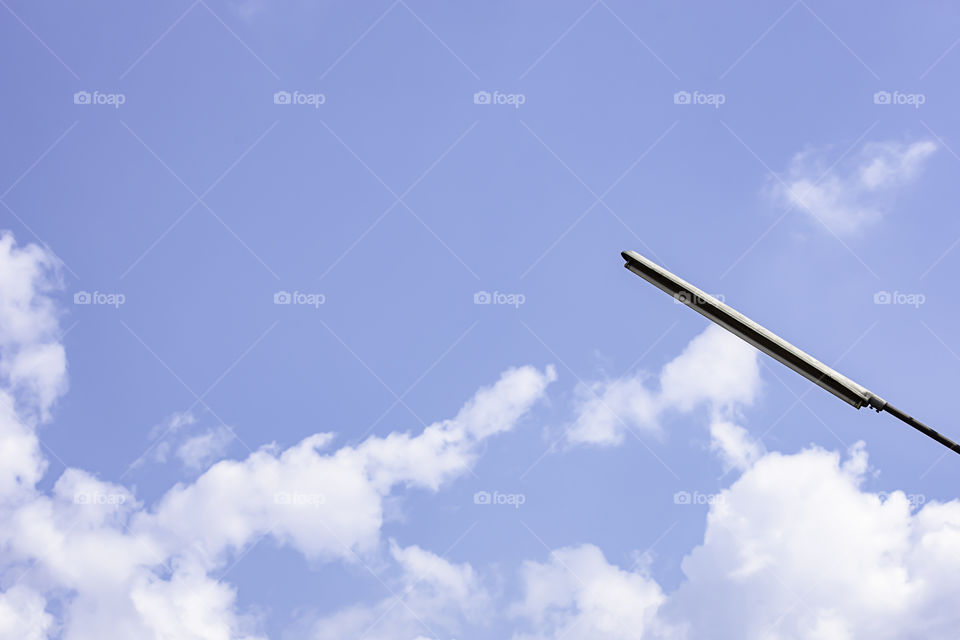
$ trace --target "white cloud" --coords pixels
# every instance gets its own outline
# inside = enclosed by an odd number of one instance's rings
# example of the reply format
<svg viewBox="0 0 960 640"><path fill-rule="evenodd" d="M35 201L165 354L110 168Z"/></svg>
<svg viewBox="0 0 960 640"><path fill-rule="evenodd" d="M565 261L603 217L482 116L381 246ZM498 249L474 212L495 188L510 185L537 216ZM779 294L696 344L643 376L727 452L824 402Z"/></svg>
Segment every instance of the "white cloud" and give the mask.
<svg viewBox="0 0 960 640"><path fill-rule="evenodd" d="M648 388L648 375L642 373L635 376L579 386L577 393L580 398L577 418L565 435L570 444L616 445L621 443L629 430L658 431L660 417L667 411L688 412L705 403L718 416L730 413L753 402L760 388L759 367L756 350L720 327L711 324L706 330L692 340L680 355L663 367L659 377L659 391Z"/></svg>
<svg viewBox="0 0 960 640"><path fill-rule="evenodd" d="M625 571L610 564L590 545L555 551L547 564L529 563L524 570L525 596L516 609L541 635L516 634L515 638L682 638L807 640L811 638L892 640L916 637L947 640L956 637L960 614L953 600L960 587L960 501L930 502L916 512L902 491L884 498L861 488L867 473L867 457L861 442L846 457L814 447L790 456L771 452L757 459L710 508L703 542L683 560L684 581L677 590L664 596L644 571ZM596 604L585 594L597 575L610 593Z"/></svg>
<svg viewBox="0 0 960 640"><path fill-rule="evenodd" d="M395 433L332 450L333 434L315 434L285 450L269 444L242 461L224 460L215 464L191 483L176 485L148 511L128 489L74 468L63 472L49 495L35 489L45 467L34 430L66 387L66 367L54 304L47 293L56 285L56 261L38 247L17 248L9 235L0 237L0 421L0 545L0 578L23 578L0 595L0 631L15 638L30 637L24 628L44 637L61 623L63 640L86 640L103 637L201 639L255 638L256 620L236 612L236 591L209 574L267 534L313 558L347 558L378 549L385 502L395 490L412 486L434 491L467 471L479 456L485 439L513 428L555 379L555 371L522 367L506 371L494 385L480 389L453 419L433 423L419 434ZM395 561L446 597L467 598L478 593L470 567L448 565L416 547L394 548ZM201 462L214 448L209 441L193 439L177 449L183 460ZM54 622L46 604L45 598L56 598L64 614ZM193 421L183 414L167 424L177 430Z"/></svg>
<svg viewBox="0 0 960 640"><path fill-rule="evenodd" d="M148 434L149 440L155 440L170 435L175 435L185 428L196 424L197 420L194 414L188 410L183 412L175 412L153 427Z"/></svg>
<svg viewBox="0 0 960 640"><path fill-rule="evenodd" d="M363 638L367 640L408 640L421 637L455 637L467 625L481 626L493 613L491 596L469 564L454 564L430 552L415 546L402 548L391 540L391 554L402 574L391 589L394 594L370 606L360 605L351 607L307 624L308 630L302 636L322 640L328 638Z"/></svg>
<svg viewBox="0 0 960 640"><path fill-rule="evenodd" d="M56 289L61 283L56 271L57 261L53 256L35 245L19 248L11 233L0 233L0 377L5 388L15 395L18 411L24 419L33 422L47 418L52 404L67 388L65 351L59 341L58 313L52 300L44 294Z"/></svg>
<svg viewBox="0 0 960 640"><path fill-rule="evenodd" d="M198 435L188 438L178 447L176 455L185 467L192 470L198 470L206 467L212 462L222 457L234 438L234 434L225 425L211 428Z"/></svg>
<svg viewBox="0 0 960 640"><path fill-rule="evenodd" d="M578 396L577 417L566 433L567 441L572 444L616 445L622 442L629 428L644 430L657 430L660 406L658 396L646 387L644 373L632 377L578 385L576 392Z"/></svg>
<svg viewBox="0 0 960 640"><path fill-rule="evenodd" d="M490 437L514 429L556 376L553 369L515 368L475 394L452 419L438 421L417 434L395 433L335 449L333 434L314 434L287 449L268 444L244 460L220 460L192 482L177 485L148 509L128 489L78 469L66 469L47 493L35 488L45 468L35 431L66 386L65 359L59 359L56 310L48 295L56 263L37 248L17 249L7 235L0 238L0 322L11 330L0 338L0 574L0 638L84 640L104 638L256 639L259 620L238 610L236 589L214 578L230 560L266 535L314 560L337 559L353 562L381 551L385 504L406 487L434 492L470 470ZM859 444L845 456L813 447L790 456L762 450L735 421L737 409L753 401L760 381L754 351L713 327L699 336L659 374L659 390L648 390L642 378L594 387L606 401L640 427L653 428L665 411L688 411L707 405L713 446L726 465L743 473L709 508L703 542L684 559L682 585L668 594L645 568L623 568L610 563L598 548L588 544L554 550L544 562L527 562L520 571L524 595L511 609L518 639L716 638L839 639L954 638L960 621L954 595L960 591L960 501L929 502L917 511L900 491L883 498L862 488L868 473L866 450ZM468 563L456 564L416 545L401 546L391 541L392 581L403 602L390 598L307 621L313 637L358 637L372 626L370 639L389 640L457 634L498 614L482 576ZM579 427L594 425L582 441L608 443L623 435L617 423L586 398ZM37 349L54 354L49 361L36 357Z"/></svg>
<svg viewBox="0 0 960 640"><path fill-rule="evenodd" d="M703 403L717 409L725 410L740 405L751 405L760 389L760 376L757 350L721 327L710 324L706 330L692 340L680 355L663 367L660 378L661 390L661 403L668 409L688 411Z"/></svg>
<svg viewBox="0 0 960 640"><path fill-rule="evenodd" d="M25 488L31 488L41 478L47 463L41 454L34 430L43 421L49 418L50 408L67 387L65 352L59 342L58 314L54 303L46 294L59 285L55 258L37 246L18 247L11 233L0 233L0 501L18 494Z"/></svg>
<svg viewBox="0 0 960 640"><path fill-rule="evenodd" d="M960 611L946 606L945 595L960 590L960 502L930 503L914 514L906 497L898 491L885 500L860 488L867 469L866 454L861 444L854 447L845 461L837 454L814 448L789 456L772 453L761 458L725 492L725 500L711 508L703 544L682 563L688 581L672 596L668 616L688 623L693 637L736 638L769 636L783 638L903 638L907 637L952 638L960 621Z"/></svg>
<svg viewBox="0 0 960 640"><path fill-rule="evenodd" d="M53 616L45 611L46 601L41 595L25 587L16 585L4 592L0 592L0 639L7 640L45 640L54 627Z"/></svg>
<svg viewBox="0 0 960 640"><path fill-rule="evenodd" d="M171 450L175 449L176 441L182 438L181 432L187 427L193 426L198 421L191 411L175 412L151 428L147 437L152 442L146 453L132 463L131 467L138 467L148 462L165 463L169 461Z"/></svg>
<svg viewBox="0 0 960 640"><path fill-rule="evenodd" d="M36 435L33 429L23 423L13 408L15 401L12 395L0 389L0 501L19 495L25 490L34 486L42 476L47 464L40 451Z"/></svg>
<svg viewBox="0 0 960 640"><path fill-rule="evenodd" d="M753 440L745 428L723 418L715 417L710 424L711 448L720 458L725 470L734 469L744 470L754 463L764 452L764 448L761 442Z"/></svg>
<svg viewBox="0 0 960 640"><path fill-rule="evenodd" d="M190 411L173 413L152 427L148 435L151 444L146 453L131 465L137 468L147 462L166 463L171 460L171 452L184 468L192 472L202 471L218 460L222 459L235 437L233 431L225 425L209 427L191 435L191 431L198 423L196 416Z"/></svg>
<svg viewBox="0 0 960 640"><path fill-rule="evenodd" d="M542 395L555 374L551 367L543 373L529 366L506 371L495 385L480 390L453 419L434 423L415 436L405 433L369 437L360 444L325 453L333 439L333 434L316 434L280 453L267 446L242 461L225 460L214 465L192 484L171 488L152 513L136 520L135 530L158 530L170 536L171 554L184 539L192 541L213 559L229 548L239 548L266 532L311 557L351 557L354 552L370 551L378 541L385 499L396 487L409 486L432 490L466 472L478 456L481 442L496 433L512 428Z"/></svg>
<svg viewBox="0 0 960 640"><path fill-rule="evenodd" d="M554 550L546 563L526 562L521 573L524 586L524 599L512 608L513 616L527 620L535 631L515 633L515 640L544 640L551 638L574 640L612 640L645 638L663 628L656 614L665 597L658 584L642 572L624 570L607 562L600 550L592 544Z"/></svg>
<svg viewBox="0 0 960 640"><path fill-rule="evenodd" d="M824 150L806 150L795 155L782 181L771 181L771 192L774 198L785 205L792 205L818 219L834 232L841 235L851 235L878 221L891 207L896 190L908 185L916 179L926 160L938 147L929 139L908 144L891 141L866 144L851 160L830 169Z"/></svg>
<svg viewBox="0 0 960 640"><path fill-rule="evenodd" d="M434 490L467 470L479 453L479 443L494 433L511 428L543 393L555 374L525 367L506 371L495 385L480 390L454 419L435 423L416 436L405 434L369 438L356 446L330 450L333 434L316 434L281 452L269 445L241 461L225 460L215 464L192 483L175 486L149 511L143 510L126 489L100 481L79 470L67 470L56 484L53 499L40 497L14 511L6 545L11 557L36 562L34 571L46 581L76 593L68 607L70 626L64 638L83 640L117 634L123 637L218 638L253 637L254 622L234 611L235 591L208 576L265 535L298 550L309 558L355 561L358 554L371 554L378 549L385 499L395 489L406 485ZM410 549L397 554L397 561L429 579L449 595L457 595L456 573ZM174 567L170 577L164 577L165 567ZM91 496L78 505L76 495Z"/></svg>
<svg viewBox="0 0 960 640"><path fill-rule="evenodd" d="M203 571L190 570L176 573L169 581L150 576L138 582L130 596L138 613L155 638L175 640L255 640L253 635L238 635L241 625L233 612L235 593L233 588L221 582L210 580Z"/></svg>

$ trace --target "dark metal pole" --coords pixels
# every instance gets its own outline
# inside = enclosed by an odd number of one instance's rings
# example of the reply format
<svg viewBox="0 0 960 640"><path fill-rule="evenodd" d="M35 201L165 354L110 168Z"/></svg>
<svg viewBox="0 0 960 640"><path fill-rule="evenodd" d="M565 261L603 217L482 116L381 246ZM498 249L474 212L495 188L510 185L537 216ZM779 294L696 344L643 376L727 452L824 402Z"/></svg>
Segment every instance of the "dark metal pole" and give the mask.
<svg viewBox="0 0 960 640"><path fill-rule="evenodd" d="M917 430L957 453L960 454L960 445L907 414L887 403L882 409L876 411L886 411Z"/></svg>

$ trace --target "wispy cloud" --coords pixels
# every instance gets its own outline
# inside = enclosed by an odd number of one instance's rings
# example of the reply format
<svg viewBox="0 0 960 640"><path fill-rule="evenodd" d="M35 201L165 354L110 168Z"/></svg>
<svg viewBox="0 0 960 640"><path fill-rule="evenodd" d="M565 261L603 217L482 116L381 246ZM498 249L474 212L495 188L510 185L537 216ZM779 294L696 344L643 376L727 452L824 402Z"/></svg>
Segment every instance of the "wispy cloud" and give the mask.
<svg viewBox="0 0 960 640"><path fill-rule="evenodd" d="M233 433L226 426L217 426L209 429L200 434L186 439L178 448L176 453L177 457L186 468L193 470L202 470L218 459L222 458L228 447L234 438Z"/></svg>
<svg viewBox="0 0 960 640"><path fill-rule="evenodd" d="M466 626L480 626L488 623L493 613L491 595L469 563L455 564L416 545L404 548L390 540L390 556L402 575L388 583L398 596L391 595L372 605L355 605L315 620L305 619L303 626L310 629L297 637L316 638L362 638L366 640L420 640L429 637L458 637ZM435 636L442 629L445 633Z"/></svg>
<svg viewBox="0 0 960 640"><path fill-rule="evenodd" d="M932 140L922 140L910 143L891 141L868 143L854 156L832 167L828 149L807 149L796 154L784 176L772 180L768 191L774 200L786 206L793 206L818 220L838 235L853 235L876 223L892 209L897 192L915 181L922 170L925 162L938 148Z"/></svg>

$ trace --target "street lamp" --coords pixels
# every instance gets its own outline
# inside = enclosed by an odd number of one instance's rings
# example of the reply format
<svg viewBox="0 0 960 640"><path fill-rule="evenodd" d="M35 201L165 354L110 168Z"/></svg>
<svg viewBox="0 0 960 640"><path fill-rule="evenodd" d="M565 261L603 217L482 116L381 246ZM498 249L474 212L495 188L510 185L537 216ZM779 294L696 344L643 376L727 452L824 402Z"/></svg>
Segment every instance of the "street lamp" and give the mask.
<svg viewBox="0 0 960 640"><path fill-rule="evenodd" d="M880 397L804 352L732 308L634 251L622 251L626 268L709 319L810 380L822 388L858 409L865 405L874 408L877 412L886 411L960 455L960 445L892 406Z"/></svg>

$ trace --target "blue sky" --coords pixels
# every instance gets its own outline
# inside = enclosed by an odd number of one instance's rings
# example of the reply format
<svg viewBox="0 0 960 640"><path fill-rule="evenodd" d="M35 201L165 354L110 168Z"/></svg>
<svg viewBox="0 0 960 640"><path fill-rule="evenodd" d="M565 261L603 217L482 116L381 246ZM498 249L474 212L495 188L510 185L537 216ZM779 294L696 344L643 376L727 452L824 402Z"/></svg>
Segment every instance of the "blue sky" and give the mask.
<svg viewBox="0 0 960 640"><path fill-rule="evenodd" d="M45 472L5 496L8 520L31 504L56 506L78 474L98 488L72 491L125 497L90 528L90 539L150 540L165 552L132 561L109 590L16 543L27 534L11 525L2 542L0 632L12 637L91 638L112 614L132 637L611 638L703 633L705 621L689 613L701 587L723 580L714 522L768 523L736 537L741 545L764 532L821 529L830 505L782 513L769 504L845 494L870 512L823 536L883 538L894 508L905 532L930 527L958 546L957 466L944 450L886 415L858 412L771 361L705 330L707 322L624 270L618 251L630 248L658 261L944 433L960 436L950 404L960 373L960 304L951 294L960 266L958 199L960 12L949 3L629 3L620 1L519 3L176 1L141 8L118 2L43 4L1 0L0 228L8 231L3 383L17 411L9 420L34 434L23 455L47 460ZM239 507L241 527L195 505L241 504L277 460L320 432L335 434L313 455L363 459L375 527L344 528L328 546L310 546L320 520L275 525ZM828 612L814 601L785 616L778 637L879 637L859 603ZM223 597L204 626L160 629L180 609L181 577ZM393 445L440 422L457 459L444 468L437 450ZM320 519L350 518L360 503L330 498L349 482L329 472ZM948 588L956 579L925 574L917 549L902 554L906 575ZM62 345L66 359L14 366L29 347ZM472 422L460 408L496 380L488 413ZM197 524L172 506L177 492L212 491L194 504ZM791 591L820 590L769 554ZM768 637L769 620L757 614L730 637ZM724 497L721 504L677 504L676 493ZM912 620L886 620L883 633L920 632ZM591 575L620 595L583 596ZM520 504L476 504L476 492L496 493ZM567 585L573 595L531 596L550 583ZM210 541L236 526L249 532L221 545ZM198 540L208 558L198 561L183 550ZM309 496L318 489L269 485L278 491ZM129 599L146 583L158 600ZM956 622L921 628L931 638ZM35 332L10 329L25 316ZM914 593L918 612L934 602ZM385 463L378 442L398 458Z"/></svg>

